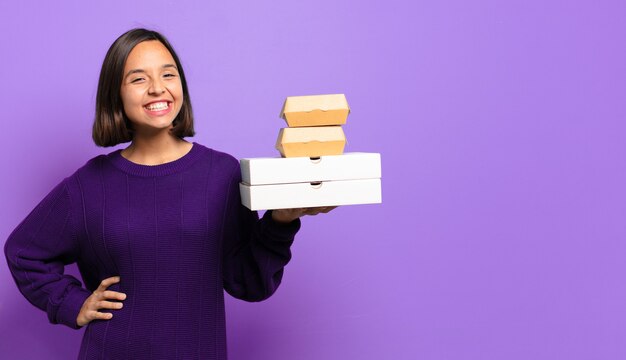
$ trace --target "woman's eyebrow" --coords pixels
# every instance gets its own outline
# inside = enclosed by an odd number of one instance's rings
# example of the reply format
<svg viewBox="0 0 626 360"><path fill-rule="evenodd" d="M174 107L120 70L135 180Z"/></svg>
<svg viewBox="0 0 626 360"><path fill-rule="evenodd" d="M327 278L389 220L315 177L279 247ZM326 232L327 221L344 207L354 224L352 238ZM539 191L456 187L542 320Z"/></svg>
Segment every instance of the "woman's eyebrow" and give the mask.
<svg viewBox="0 0 626 360"><path fill-rule="evenodd" d="M135 69L128 71L128 73L123 77L126 78L131 75L137 73L144 73L146 72L142 69Z"/></svg>

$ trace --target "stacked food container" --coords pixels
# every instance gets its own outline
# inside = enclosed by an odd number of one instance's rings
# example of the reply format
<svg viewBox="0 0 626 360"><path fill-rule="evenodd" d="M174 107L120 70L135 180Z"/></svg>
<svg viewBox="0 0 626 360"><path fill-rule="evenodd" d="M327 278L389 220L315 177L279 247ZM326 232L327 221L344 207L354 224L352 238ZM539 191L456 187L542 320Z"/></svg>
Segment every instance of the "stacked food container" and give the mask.
<svg viewBox="0 0 626 360"><path fill-rule="evenodd" d="M289 126L280 130L276 147L283 157L279 158L249 158L241 160L242 181L240 185L240 191L243 205L252 210L259 210L381 203L381 162L379 153L343 153L346 141L342 126L346 123L350 110L345 95L341 94L328 95L301 96L287 97L280 115Z"/></svg>

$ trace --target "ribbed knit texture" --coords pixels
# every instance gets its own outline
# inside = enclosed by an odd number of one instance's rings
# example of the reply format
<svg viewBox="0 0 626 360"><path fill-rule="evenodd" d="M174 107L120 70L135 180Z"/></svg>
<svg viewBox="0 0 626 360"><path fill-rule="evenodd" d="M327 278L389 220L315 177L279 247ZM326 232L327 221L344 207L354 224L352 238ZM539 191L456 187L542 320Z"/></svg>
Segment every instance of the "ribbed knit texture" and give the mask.
<svg viewBox="0 0 626 360"><path fill-rule="evenodd" d="M138 165L122 157L119 150L93 159L53 189L14 231L6 242L5 252L11 272L21 292L34 305L47 312L50 321L77 328L76 319L82 304L104 278L120 275L122 281L108 289L127 293L122 310L105 310L113 313L113 320L94 320L86 327L78 359L227 359L223 288L235 297L249 301L260 301L270 296L280 284L284 268L291 256L290 247L300 226L299 220L285 225L273 222L269 210L260 221L256 212L251 212L241 205L238 186L240 174L238 161L231 156L194 143L191 151L177 161L155 166ZM63 266L77 261L84 283L63 273Z"/></svg>

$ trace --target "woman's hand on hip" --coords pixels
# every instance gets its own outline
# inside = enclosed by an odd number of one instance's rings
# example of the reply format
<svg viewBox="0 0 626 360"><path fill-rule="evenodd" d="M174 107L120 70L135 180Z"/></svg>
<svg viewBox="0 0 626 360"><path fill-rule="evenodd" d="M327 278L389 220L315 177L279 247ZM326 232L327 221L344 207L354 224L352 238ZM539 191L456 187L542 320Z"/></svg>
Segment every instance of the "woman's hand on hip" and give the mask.
<svg viewBox="0 0 626 360"><path fill-rule="evenodd" d="M111 309L115 310L123 308L123 303L109 300L116 300L120 301L126 299L126 294L107 290L108 287L120 281L120 276L115 276L103 280L95 291L84 302L77 317L77 324L80 326L84 326L93 320L108 320L112 318L114 314L98 311L101 309Z"/></svg>

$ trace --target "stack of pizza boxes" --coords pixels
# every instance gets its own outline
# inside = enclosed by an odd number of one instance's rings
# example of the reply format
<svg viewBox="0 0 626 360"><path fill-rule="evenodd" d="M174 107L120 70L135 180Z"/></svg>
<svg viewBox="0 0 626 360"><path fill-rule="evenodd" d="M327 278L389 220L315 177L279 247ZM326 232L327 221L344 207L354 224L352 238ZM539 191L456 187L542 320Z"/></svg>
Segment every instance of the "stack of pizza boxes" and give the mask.
<svg viewBox="0 0 626 360"><path fill-rule="evenodd" d="M279 116L287 121L288 127L280 130L276 146L282 157L278 158L249 158L241 160L242 181L240 187L242 203L251 210L260 210L381 203L381 162L379 153L343 153L346 141L342 127L346 122L350 109L344 94L340 94L328 95L300 96L287 97Z"/></svg>

